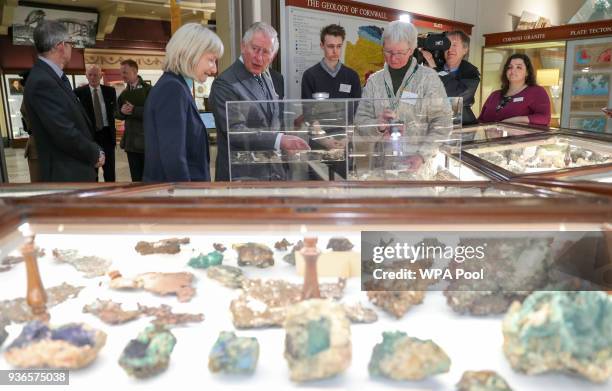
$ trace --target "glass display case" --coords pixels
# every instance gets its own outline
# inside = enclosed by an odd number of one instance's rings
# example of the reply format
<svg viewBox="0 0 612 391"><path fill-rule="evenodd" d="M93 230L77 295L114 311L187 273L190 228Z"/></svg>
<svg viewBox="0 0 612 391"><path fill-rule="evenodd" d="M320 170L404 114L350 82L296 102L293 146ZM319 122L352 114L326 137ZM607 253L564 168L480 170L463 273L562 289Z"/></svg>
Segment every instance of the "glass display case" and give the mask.
<svg viewBox="0 0 612 391"><path fill-rule="evenodd" d="M487 142L500 139L541 133L555 131L556 129L549 128L506 123L486 123L466 126L457 131L453 131L453 134L461 137L462 141L462 146L474 142Z"/></svg>
<svg viewBox="0 0 612 391"><path fill-rule="evenodd" d="M6 122L8 126L8 138L12 140L14 139L27 138L28 134L25 130L21 118L20 110L23 99L24 89L20 82L22 77L17 74L10 73L3 76L3 97L5 105Z"/></svg>
<svg viewBox="0 0 612 391"><path fill-rule="evenodd" d="M3 75L3 87L2 91L6 117L6 121L8 132L8 139L15 143L24 146L26 141L29 136L25 129L20 109L23 101L24 89L20 82L22 78L18 73L7 73ZM80 74L67 74L68 79L72 87L74 88L87 83L86 75Z"/></svg>
<svg viewBox="0 0 612 391"><path fill-rule="evenodd" d="M466 370L495 370L514 390L601 390L601 386L579 376L553 372L538 376L528 375L510 365L510 352L504 353L503 338L513 344L505 326L512 318L510 305L513 301L529 303L539 297L534 286L521 296L505 287L495 291L495 306L490 305L491 291L461 291L466 295L455 295L453 290L432 286L419 291L367 292L351 269L366 264L361 258L371 244L362 235L379 231L413 232L409 244L429 243L436 239L449 246L487 240L496 260L522 262L511 277L542 276L547 270L532 264L555 254L565 253L569 239L591 243L591 237L600 238L612 216L611 199L509 184L463 183L359 183L349 186L343 183L282 183L274 188L268 183L192 184L149 185L123 189L89 190L71 196L51 195L0 209L0 260L11 255L7 270L0 269L0 305L9 321L8 334L0 352L0 370L13 369L24 345L37 349L31 342L15 342L32 313L8 300L27 295L26 268L33 263L30 244L37 246L37 266L49 299L45 307L51 327L79 321L105 334L106 341L89 367L70 370L70 389L108 386L126 389L142 385L155 391L192 383L207 389L317 389L366 387L374 391L434 384L437 389L452 389ZM383 340L383 332L400 330L422 341L433 340L450 362L421 380L392 381L371 370L374 347ZM128 376L125 361L137 343L129 341L153 322L166 324L175 341L164 362L141 379ZM258 340L258 354L252 375L213 374L222 330ZM302 307L319 301L302 301L304 274L299 267L306 252L291 249L301 240L315 237L319 251L317 272L321 296L334 297L305 315L292 315ZM311 381L294 379L302 361L292 359L294 329L289 324L289 319L324 319L307 324L301 335L320 339L310 354ZM334 337L326 331L328 309L345 321L337 332L346 336L352 353L341 356L341 367L315 381L322 367L337 368L339 361L323 361L318 352L335 352ZM199 263L202 257L216 251L222 254L220 264L204 268ZM253 365L239 350L221 357L231 363L241 357ZM603 301L601 292L585 291L580 298ZM558 345L536 336L531 341L551 350ZM591 339L604 338L595 329L589 329ZM606 262L597 269L604 274L612 268ZM415 349L430 358L427 347ZM572 297L570 293L558 292L553 295ZM392 198L396 188L403 196ZM582 265L591 258L580 256ZM587 315L583 319L606 319ZM540 312L538 325L545 321ZM160 287L160 277L168 277Z"/></svg>
<svg viewBox="0 0 612 391"><path fill-rule="evenodd" d="M0 203L5 199L37 197L59 194L63 196L73 194L87 194L87 191L95 191L104 192L113 189L119 189L130 188L137 184L122 184L110 185L107 183L31 183L29 184L5 184L0 187Z"/></svg>
<svg viewBox="0 0 612 391"><path fill-rule="evenodd" d="M568 41L567 48L565 78L566 82L563 91L564 96L562 126L564 127L602 133L612 133L612 120L602 112L602 108L612 107L612 91L610 87L612 72L612 37L604 37L584 40Z"/></svg>
<svg viewBox="0 0 612 391"><path fill-rule="evenodd" d="M232 181L251 180L336 180L340 179L361 180L434 180L440 176L446 180L450 174L441 147L452 153L460 151L461 139L452 136L453 132L461 129L461 98L439 99L425 99L408 98L399 100L381 99L340 99L234 102L227 102L228 120L229 177ZM292 144L288 146L280 140L290 139Z"/></svg>
<svg viewBox="0 0 612 391"><path fill-rule="evenodd" d="M493 46L483 48L481 94L481 104L483 104L491 93L501 88L500 78L502 74L504 64L509 56L516 53L520 53L528 55L532 62L536 75L537 84L545 88L551 101L551 119L550 126L557 127L561 124L562 94L564 87L564 74L566 46L566 41L550 41Z"/></svg>
<svg viewBox="0 0 612 391"><path fill-rule="evenodd" d="M533 177L567 177L576 175L581 176L601 173L605 175L612 170L612 139L608 137L580 137L567 134L537 134L486 143L476 143L464 146L462 157L464 161L490 177L501 180L510 180L520 177L528 176Z"/></svg>

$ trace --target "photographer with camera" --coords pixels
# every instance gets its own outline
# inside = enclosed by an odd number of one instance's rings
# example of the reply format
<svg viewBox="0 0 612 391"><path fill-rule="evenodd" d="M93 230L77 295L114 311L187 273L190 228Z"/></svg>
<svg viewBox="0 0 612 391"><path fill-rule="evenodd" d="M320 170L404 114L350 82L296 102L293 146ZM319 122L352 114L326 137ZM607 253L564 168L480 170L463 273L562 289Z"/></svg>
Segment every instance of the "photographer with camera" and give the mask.
<svg viewBox="0 0 612 391"><path fill-rule="evenodd" d="M446 33L445 37L441 34L431 35L425 40L423 40L423 46L419 45L419 49L424 61L424 65L428 66L436 70L445 87L446 92L449 97L463 97L463 105L462 124L465 125L478 123L477 119L472 111L471 106L476 102L474 97L480 81L480 75L478 69L463 58L469 53L470 38L463 31L457 30Z"/></svg>

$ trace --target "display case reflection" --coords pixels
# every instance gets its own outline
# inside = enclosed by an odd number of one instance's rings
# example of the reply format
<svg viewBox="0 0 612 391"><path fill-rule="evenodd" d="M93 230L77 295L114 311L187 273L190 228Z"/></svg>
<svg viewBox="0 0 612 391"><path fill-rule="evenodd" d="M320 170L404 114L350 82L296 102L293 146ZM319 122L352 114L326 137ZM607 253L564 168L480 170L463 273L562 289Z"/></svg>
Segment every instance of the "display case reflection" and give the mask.
<svg viewBox="0 0 612 391"><path fill-rule="evenodd" d="M460 151L461 139L453 135L461 129L461 98L444 99L368 99L344 100L338 99L298 100L278 102L228 102L228 137L231 180L382 180L386 179L407 180L436 180L437 171L446 170L441 146L445 146L444 151ZM284 135L298 136L307 142L309 149L285 151L278 148L278 138ZM276 114L271 127L259 127L261 117L269 114L272 103L281 107L282 113Z"/></svg>

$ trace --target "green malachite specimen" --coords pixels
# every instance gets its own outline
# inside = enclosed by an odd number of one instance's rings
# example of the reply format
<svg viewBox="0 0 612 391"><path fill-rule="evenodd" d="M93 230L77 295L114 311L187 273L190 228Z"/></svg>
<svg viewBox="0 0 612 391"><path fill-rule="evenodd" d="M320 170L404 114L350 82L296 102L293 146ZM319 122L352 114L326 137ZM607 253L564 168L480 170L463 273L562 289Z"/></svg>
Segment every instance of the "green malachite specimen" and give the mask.
<svg viewBox="0 0 612 391"><path fill-rule="evenodd" d="M352 354L350 335L350 322L342 305L328 300L318 299L309 299L288 307L284 325L286 332L284 355L289 365L291 380L299 382L328 378L343 372L350 365Z"/></svg>
<svg viewBox="0 0 612 391"><path fill-rule="evenodd" d="M209 368L211 372L220 372L230 374L252 374L255 370L257 365L259 354L259 344L256 338L246 337L237 337L234 332L230 332L222 331L209 354Z"/></svg>
<svg viewBox="0 0 612 391"><path fill-rule="evenodd" d="M529 374L537 374L550 371L559 371L582 376L594 382L604 382L612 376L612 297L601 291L581 291L575 292L553 291L543 291L531 294L522 304L518 302L513 303L503 321L504 352L512 367L517 371Z"/></svg>
<svg viewBox="0 0 612 391"><path fill-rule="evenodd" d="M449 358L443 350L431 340L421 340L417 338L407 336L404 332L396 331L394 332L383 332L383 341L374 347L368 369L371 376L380 376L389 378L395 380L421 380L433 375L444 373L449 371L451 362Z"/></svg>
<svg viewBox="0 0 612 391"><path fill-rule="evenodd" d="M201 253L197 256L190 259L188 263L188 266L195 268L205 269L211 266L221 265L223 261L223 254L220 252L215 250L205 255Z"/></svg>
<svg viewBox="0 0 612 391"><path fill-rule="evenodd" d="M124 349L119 360L119 365L129 374L138 378L146 378L162 372L167 369L172 351L176 343L176 339L172 333L164 327L151 325L139 334L136 339L131 340Z"/></svg>
<svg viewBox="0 0 612 391"><path fill-rule="evenodd" d="M485 370L483 371L466 371L457 385L457 390L460 391L513 391L512 390L504 379L494 371Z"/></svg>

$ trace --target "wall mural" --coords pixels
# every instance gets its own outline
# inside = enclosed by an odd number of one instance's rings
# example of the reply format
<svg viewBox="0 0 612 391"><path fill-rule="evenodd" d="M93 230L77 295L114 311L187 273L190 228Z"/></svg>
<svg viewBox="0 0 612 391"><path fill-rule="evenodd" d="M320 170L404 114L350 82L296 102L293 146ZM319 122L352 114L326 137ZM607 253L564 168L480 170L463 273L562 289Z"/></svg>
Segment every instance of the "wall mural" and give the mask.
<svg viewBox="0 0 612 391"><path fill-rule="evenodd" d="M12 29L13 45L33 45L33 33L38 23L44 20L52 20L61 22L66 26L75 47L79 48L90 47L94 47L97 30L98 18L98 12L90 12L76 11L61 9L36 7L18 6L14 13Z"/></svg>

